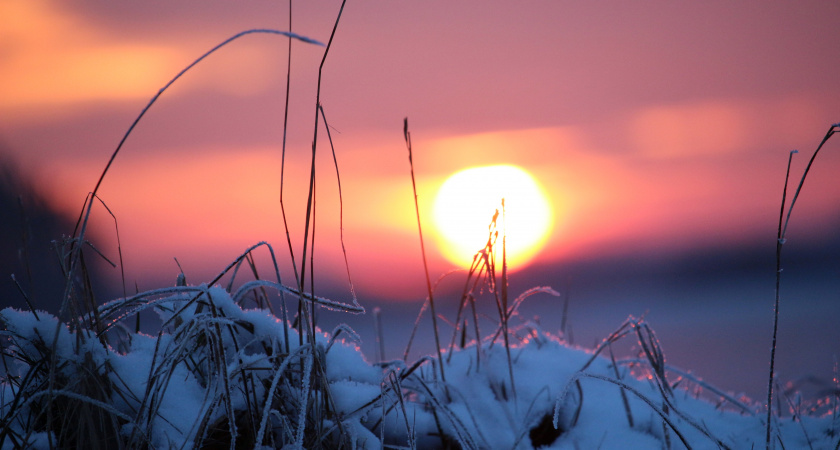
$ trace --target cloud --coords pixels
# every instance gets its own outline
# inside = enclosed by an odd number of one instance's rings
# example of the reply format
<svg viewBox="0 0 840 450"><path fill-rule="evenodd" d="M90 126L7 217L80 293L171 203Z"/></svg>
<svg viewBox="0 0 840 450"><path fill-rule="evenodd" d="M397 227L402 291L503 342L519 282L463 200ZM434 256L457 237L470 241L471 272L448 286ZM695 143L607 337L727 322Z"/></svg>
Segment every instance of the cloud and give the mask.
<svg viewBox="0 0 840 450"><path fill-rule="evenodd" d="M638 112L632 124L632 136L639 150L645 155L652 158L682 158L703 155L709 156L734 151L744 147L749 139L747 123L749 119L744 108L730 102L703 101L699 103L682 105L649 107Z"/></svg>
<svg viewBox="0 0 840 450"><path fill-rule="evenodd" d="M808 141L822 127L828 114L817 98L818 94L808 93L766 97L760 100L748 99L710 99L672 104L659 104L641 108L631 114L627 123L628 144L633 147L638 155L654 160L665 160L718 157L729 154L747 152L775 147L797 146Z"/></svg>
<svg viewBox="0 0 840 450"><path fill-rule="evenodd" d="M1 111L61 106L87 101L148 97L158 89L161 82L180 58L176 51L164 46L132 44L115 41L114 37L101 34L80 18L58 11L47 2L40 0L23 2L2 2L0 12L6 24L0 34L0 41L4 42L0 75L4 82L0 85Z"/></svg>
<svg viewBox="0 0 840 450"><path fill-rule="evenodd" d="M61 112L92 102L110 102L150 98L169 80L195 58L228 36L223 34L178 36L160 35L141 41L98 26L81 15L57 6L46 0L34 0L25 2L4 2L0 4L0 16L4 17L4 26L0 31L0 99L0 113L18 116L24 112ZM263 40L216 54L197 70L191 71L185 89L209 88L231 95L241 96L259 93L275 82L275 65L269 55L279 50L265 47Z"/></svg>

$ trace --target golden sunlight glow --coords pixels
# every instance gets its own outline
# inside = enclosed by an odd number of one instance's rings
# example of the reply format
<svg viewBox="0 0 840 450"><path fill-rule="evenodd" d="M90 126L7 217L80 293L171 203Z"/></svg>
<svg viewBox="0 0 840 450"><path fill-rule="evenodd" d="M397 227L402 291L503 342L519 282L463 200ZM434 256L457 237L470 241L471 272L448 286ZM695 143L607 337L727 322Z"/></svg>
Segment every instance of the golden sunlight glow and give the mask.
<svg viewBox="0 0 840 450"><path fill-rule="evenodd" d="M440 188L434 202L433 218L441 251L449 261L460 266L469 267L475 254L485 246L490 235L489 227L495 212L499 211L496 229L500 232L497 244L497 263L501 263L501 238L504 231L508 264L511 269L522 267L534 257L548 239L553 221L553 212L546 195L535 179L523 169L512 165L494 165L469 168L451 175ZM502 213L502 199L504 199L504 217Z"/></svg>

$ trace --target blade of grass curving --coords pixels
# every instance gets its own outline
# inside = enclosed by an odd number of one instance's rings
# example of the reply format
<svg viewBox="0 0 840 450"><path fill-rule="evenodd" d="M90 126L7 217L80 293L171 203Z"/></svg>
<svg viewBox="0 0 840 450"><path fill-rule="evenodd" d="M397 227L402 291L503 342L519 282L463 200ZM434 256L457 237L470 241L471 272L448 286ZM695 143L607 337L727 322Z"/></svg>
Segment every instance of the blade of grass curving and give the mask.
<svg viewBox="0 0 840 450"><path fill-rule="evenodd" d="M812 155L800 180L790 204L787 208L787 212L785 215L785 204L792 158L796 150L791 151L789 156L783 191L776 245L776 270L774 312L774 323L771 347L771 352L768 387L767 404L766 438L765 442L768 450L770 449L772 437L772 408L775 364L775 358L777 346L778 322L779 317L781 268L781 257L782 247L786 240L786 233L790 220L793 208L798 198L807 176L817 155L829 139L840 130L840 122L831 126Z"/></svg>
<svg viewBox="0 0 840 450"><path fill-rule="evenodd" d="M364 314L366 310L362 307L336 301L317 296L313 296L308 293L300 293L297 289L266 280L253 280L242 285L233 297L239 299L246 293L251 290L263 287L269 287L278 291L294 295L309 302L330 310L339 311L355 314Z"/></svg>
<svg viewBox="0 0 840 450"><path fill-rule="evenodd" d="M192 68L213 53L239 38L252 34L269 34L282 35L309 43L323 45L319 42L294 33L268 29L251 29L236 34L210 49L182 70L156 93L135 119L121 139L106 165L89 196L92 201L86 200L83 209L84 213L77 236L77 242L83 243L93 203L92 198L96 197L104 178L124 144L129 136L146 113L157 100L171 85ZM71 248L66 272L64 293L62 303L66 303L71 296L74 276L81 257L80 247ZM54 384L54 371L51 367L49 380L48 391L52 391Z"/></svg>
<svg viewBox="0 0 840 450"><path fill-rule="evenodd" d="M414 195L414 202L421 248L421 252L423 260L428 296L430 310L432 319L435 343L440 369L441 379L445 383L445 373L441 349L432 285L431 284L422 231L417 194L413 163L413 158L410 134L408 127L408 120L406 116L404 119L404 137L408 151L412 184Z"/></svg>
<svg viewBox="0 0 840 450"><path fill-rule="evenodd" d="M343 323L338 325L334 328L330 334L331 336L326 347L325 348L323 353L328 354L331 348L341 334L347 334L347 339L358 347L362 347L361 346L362 341L360 336L348 325Z"/></svg>
<svg viewBox="0 0 840 450"><path fill-rule="evenodd" d="M252 34L270 34L286 36L290 38L294 38L304 42L323 46L323 44L315 40L294 33L270 29L251 29L238 33L223 41L206 52L183 69L177 74L158 91L141 111L135 119L121 139L119 143L109 159L96 184L90 196L95 198L104 179L104 178L127 139L132 132L151 107L165 91L187 72L210 55L234 41L244 36ZM85 211L78 236L79 241L83 241L93 202L87 201ZM67 275L68 280L72 279L74 272L75 262L75 258L71 258L70 265L70 269ZM66 297L69 292L65 292Z"/></svg>
<svg viewBox="0 0 840 450"><path fill-rule="evenodd" d="M788 208L783 230L779 238L784 239L794 205L799 196L801 189L817 155L826 143L835 133L840 132L840 122L831 126L814 152L808 163L795 192L790 205Z"/></svg>
<svg viewBox="0 0 840 450"><path fill-rule="evenodd" d="M319 109L324 123L332 154L336 173L336 178L338 190L339 202L339 217L340 221L339 225L341 247L345 265L350 292L354 305L361 307L358 302L351 275L344 239L343 212L343 198L340 177L339 167L335 150L331 136L330 130L323 107L319 104Z"/></svg>
<svg viewBox="0 0 840 450"><path fill-rule="evenodd" d="M271 314L275 316L277 315L269 299L268 294L265 289L261 289L260 292L261 295L257 301L257 306L261 309L268 309ZM247 259L248 264L255 279L261 279L258 270L254 257L251 253Z"/></svg>
<svg viewBox="0 0 840 450"><path fill-rule="evenodd" d="M324 46L320 42L294 33L270 29L251 29L238 33L223 41L206 52L187 66L161 88L152 98L137 117L126 132L105 167L92 192L95 197L101 184L110 167L130 134L149 109L166 90L176 81L188 71L213 53L237 39L250 34L270 34L281 35L300 40L304 42Z"/></svg>
<svg viewBox="0 0 840 450"><path fill-rule="evenodd" d="M560 294L552 288L548 286L540 286L531 288L520 294L509 308L507 314L508 320L516 314L518 314L518 309L527 298L538 293L545 293L556 297L560 297ZM502 332L501 323L497 328L493 336L490 340L490 346L491 348Z"/></svg>

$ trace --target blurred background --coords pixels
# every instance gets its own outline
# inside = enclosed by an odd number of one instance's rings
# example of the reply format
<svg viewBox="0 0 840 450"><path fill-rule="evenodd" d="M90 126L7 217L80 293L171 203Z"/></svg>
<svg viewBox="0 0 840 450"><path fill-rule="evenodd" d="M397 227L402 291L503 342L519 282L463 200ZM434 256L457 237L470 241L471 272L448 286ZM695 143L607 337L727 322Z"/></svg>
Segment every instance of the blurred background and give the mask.
<svg viewBox="0 0 840 450"><path fill-rule="evenodd" d="M348 263L359 302L369 310L380 307L387 358L399 358L426 293L402 120L409 117L419 200L432 279L453 269L430 222L433 197L446 178L463 167L512 163L530 172L548 194L555 220L540 253L510 274L513 296L532 286L553 286L562 297L536 296L525 303L520 315L555 333L566 320L567 339L589 348L632 315L645 317L657 333L669 363L691 371L726 390L763 398L768 367L773 320L776 230L788 153L798 148L791 172L795 181L831 124L840 121L840 40L837 35L840 4L829 0L755 6L715 0L696 4L661 1L515 4L495 1L349 2L345 6L322 76L321 100L329 123L341 175L342 204L324 127L318 130L315 293L347 302L350 297L339 232L341 206ZM292 55L283 193L293 249L300 265L315 116L315 95L323 47L288 40L276 35L248 35L214 54L175 83L140 121L104 180L99 195L117 219L95 206L90 238L119 268L97 263L98 297L103 301L134 292L172 285L182 268L190 284L206 283L249 246L263 240L273 244L285 282L293 285L293 271L279 206L287 58ZM27 307L8 274L13 273L39 309L57 309L62 274L51 243L71 234L84 201L128 127L150 99L172 77L201 54L237 32L253 28L290 29L289 3L276 1L179 3L13 0L0 2L0 139L2 242L0 306ZM840 346L840 218L840 138L834 138L819 155L795 208L784 249L778 371L781 380L834 377ZM326 43L341 6L336 2L294 2L290 30ZM353 316L324 311L319 319L326 330L346 321L360 332L367 356L376 359L372 315ZM441 281L437 294L442 314L452 317L464 274L458 272ZM425 315L412 355L433 351L429 321ZM264 275L271 272L265 250L257 257Z"/></svg>

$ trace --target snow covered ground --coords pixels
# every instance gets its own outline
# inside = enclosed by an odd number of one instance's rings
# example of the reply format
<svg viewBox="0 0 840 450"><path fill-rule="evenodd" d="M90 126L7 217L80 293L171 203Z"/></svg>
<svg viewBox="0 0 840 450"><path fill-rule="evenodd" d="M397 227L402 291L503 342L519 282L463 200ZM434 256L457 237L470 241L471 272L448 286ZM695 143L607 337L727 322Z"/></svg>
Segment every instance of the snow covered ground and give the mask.
<svg viewBox="0 0 840 450"><path fill-rule="evenodd" d="M766 408L748 399L732 397L690 376L665 366L654 332L641 320L629 319L596 349L577 349L532 323L511 324L508 348L501 333L442 353L443 371L436 354L413 361L368 362L359 350L354 332L346 327L303 335L268 310L245 308L259 289L289 290L269 281L247 283L234 294L219 286L179 286L148 292L102 305L92 327L72 329L49 314L3 309L5 375L0 392L1 448L89 445L163 448L220 447L241 448L383 448L554 448L558 449L765 448ZM775 448L837 448L840 438L837 397L809 400L795 397L778 399L782 414L774 413L771 445ZM155 336L132 332L120 321L148 308L158 311L162 331ZM643 351L638 359L615 361L609 344L621 339L634 339ZM356 309L356 305L331 304L333 308ZM52 434L43 431L52 418Z"/></svg>

